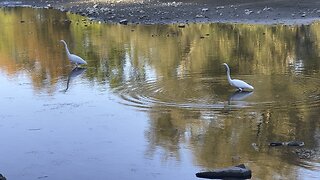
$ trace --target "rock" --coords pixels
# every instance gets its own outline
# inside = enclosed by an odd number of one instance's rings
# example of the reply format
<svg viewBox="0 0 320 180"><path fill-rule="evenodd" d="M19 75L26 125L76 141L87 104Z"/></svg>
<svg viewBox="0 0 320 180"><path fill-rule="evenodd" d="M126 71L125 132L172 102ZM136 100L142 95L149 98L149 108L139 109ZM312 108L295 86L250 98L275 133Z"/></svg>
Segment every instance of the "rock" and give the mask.
<svg viewBox="0 0 320 180"><path fill-rule="evenodd" d="M245 14L247 15L251 15L249 14L253 13L253 11L248 9L245 9Z"/></svg>
<svg viewBox="0 0 320 180"><path fill-rule="evenodd" d="M300 146L298 147L304 146L304 142L300 141L291 141L287 142L272 142L268 145L271 146L283 146L281 145L290 146Z"/></svg>
<svg viewBox="0 0 320 180"><path fill-rule="evenodd" d="M244 164L240 164L240 165L229 167L221 169L216 169L212 171L196 173L196 177L202 178L213 179L220 179L235 178L246 179L250 179L252 175L252 174L251 170L246 168Z"/></svg>
<svg viewBox="0 0 320 180"><path fill-rule="evenodd" d="M180 28L185 28L185 24L180 23L178 26Z"/></svg>
<svg viewBox="0 0 320 180"><path fill-rule="evenodd" d="M210 9L207 8L204 8L200 11L205 12L206 12Z"/></svg>
<svg viewBox="0 0 320 180"><path fill-rule="evenodd" d="M304 142L300 141L289 141L291 142L287 142L286 145L289 146L300 146L298 147L304 146Z"/></svg>
<svg viewBox="0 0 320 180"><path fill-rule="evenodd" d="M226 7L222 6L217 6L216 9L224 9Z"/></svg>
<svg viewBox="0 0 320 180"><path fill-rule="evenodd" d="M1 173L0 176L0 180L6 180L6 179Z"/></svg>
<svg viewBox="0 0 320 180"><path fill-rule="evenodd" d="M51 4L47 4L47 8L50 9L52 9L53 8Z"/></svg>
<svg viewBox="0 0 320 180"><path fill-rule="evenodd" d="M253 143L251 144L255 151L259 151L259 148L257 144L255 143Z"/></svg>
<svg viewBox="0 0 320 180"><path fill-rule="evenodd" d="M200 14L196 15L196 18L204 18L204 16L202 15L198 15Z"/></svg>
<svg viewBox="0 0 320 180"><path fill-rule="evenodd" d="M271 7L267 7L267 6L262 10L265 11L271 11L273 9Z"/></svg>
<svg viewBox="0 0 320 180"><path fill-rule="evenodd" d="M281 142L272 142L268 145L273 146L282 146L284 144Z"/></svg>
<svg viewBox="0 0 320 180"><path fill-rule="evenodd" d="M119 21L120 24L127 25L128 24L128 20L127 19L123 19Z"/></svg>

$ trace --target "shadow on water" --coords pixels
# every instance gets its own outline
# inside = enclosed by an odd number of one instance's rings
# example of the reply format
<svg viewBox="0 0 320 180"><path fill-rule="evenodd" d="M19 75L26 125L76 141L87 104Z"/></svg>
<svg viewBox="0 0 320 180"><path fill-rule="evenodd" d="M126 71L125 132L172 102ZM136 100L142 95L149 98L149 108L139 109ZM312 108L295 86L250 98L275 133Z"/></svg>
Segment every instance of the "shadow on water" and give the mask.
<svg viewBox="0 0 320 180"><path fill-rule="evenodd" d="M51 114L58 120L73 115L68 121L58 121L63 125L51 124L55 129L47 133L39 132L45 137L50 136L42 144L57 144L67 149L56 149L58 154L68 154L64 158L76 164L87 164L70 158L69 154L78 153L78 157L84 157L86 162L100 162L109 168L116 164L118 169L130 169L130 178L134 175L145 178L145 171L155 171L146 168L146 164L154 164L163 180L165 174L176 175L177 166L182 177L192 177L180 169L208 169L246 163L252 170L255 178L262 179L312 177L319 166L319 151L320 81L319 77L320 63L320 23L303 26L227 24L190 24L181 29L178 25L139 25L125 26L114 24L100 24L76 15L51 10L20 8L1 8L0 13L0 73L3 86L1 91L10 91L10 84L18 84L19 90L16 94L1 99L8 108L0 113L0 127L12 127L12 124L28 126L17 118L12 110L19 106L19 113L26 113L31 125L45 124L44 120ZM225 69L220 65L225 62L229 64L234 78L242 79L256 87L254 92L235 92L226 80ZM89 60L87 68L76 68L70 72L65 52L59 43L59 39L65 39L73 53ZM304 141L306 146L299 149L279 148L271 148L266 145L273 140L289 141L294 139ZM81 75L81 83L73 84L75 88L81 89L80 93L61 93L58 87L66 87L64 92L68 91L72 80ZM29 115L28 106L23 106L24 98L16 98L30 95L34 106ZM105 111L115 107L121 110L105 115ZM60 168L64 168L64 163L52 161L43 164L61 164ZM13 135L12 139L1 142L10 144L17 141ZM310 152L310 156L299 156L300 151ZM85 170L94 174L96 167L90 167ZM111 156L102 151L111 151L117 155ZM126 154L124 159L118 159L119 153ZM101 135L110 132L115 132L106 138ZM29 167L27 160L18 164ZM67 124L74 119L78 119L74 125ZM72 136L75 130L79 130L76 138ZM83 172L82 167L72 172ZM85 140L74 144L75 139ZM61 135L61 127L67 131ZM13 117L10 122L5 122L9 117ZM141 129L135 127L145 123ZM139 162L138 170L131 168L136 166ZM91 132L91 126L97 127ZM83 83L91 86L82 87ZM70 153L69 148L76 148ZM107 175L111 172L103 170ZM4 146L9 151L10 146ZM88 152L88 156L81 152Z"/></svg>

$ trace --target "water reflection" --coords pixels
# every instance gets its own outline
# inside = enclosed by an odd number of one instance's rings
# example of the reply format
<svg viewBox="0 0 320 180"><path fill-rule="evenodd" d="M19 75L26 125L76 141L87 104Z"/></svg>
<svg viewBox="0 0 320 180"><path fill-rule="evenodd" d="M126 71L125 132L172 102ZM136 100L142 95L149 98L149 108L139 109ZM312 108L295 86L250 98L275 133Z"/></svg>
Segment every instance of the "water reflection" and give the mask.
<svg viewBox="0 0 320 180"><path fill-rule="evenodd" d="M82 74L86 71L86 68L78 67L74 67L76 68L73 68L71 72L69 74L67 82L67 86L65 90L64 91L64 92L68 92L66 91L68 90L70 85L70 81L71 81L78 76Z"/></svg>
<svg viewBox="0 0 320 180"><path fill-rule="evenodd" d="M231 103L237 103L238 105L239 101L242 101L247 98L253 94L253 91L236 91L229 96L228 104L231 105Z"/></svg>
<svg viewBox="0 0 320 180"><path fill-rule="evenodd" d="M316 23L309 26L282 26L218 24L191 24L182 29L175 25L133 26L109 25L95 23L78 16L40 9L28 9L15 8L0 10L0 72L12 83L28 81L40 103L46 104L46 99L40 95L47 94L63 102L69 97L62 96L57 87L65 87L65 80L68 76L67 90L72 79L82 74L81 82L91 86L82 88L83 93L73 98L74 104L86 106L82 99L93 94L86 111L91 108L95 110L104 105L96 103L110 93L107 89L120 98L115 100L135 110L144 111L147 116L148 126L141 130L146 145L145 155L136 161L143 161L143 165L156 156L160 156L161 161L176 161L179 166L184 167L189 163L194 167L206 168L225 167L238 163L246 163L253 171L255 177L262 179L272 179L276 177L294 179L298 169L303 171L300 165L306 162L318 164L307 170L318 167L319 131L320 90L319 70L320 24ZM294 139L304 141L306 145L305 149L315 152L314 156L302 160L290 149L270 149L266 144L274 140L289 141ZM225 71L221 65L224 61L233 67L232 73L240 79L245 79L255 85L255 93L234 93L225 77ZM74 69L69 75L69 68L65 63L65 53L57 42L61 39L66 39L71 49L85 59L90 59L87 69ZM101 141L102 147L107 149L114 148L114 152L130 151L130 148L114 147ZM133 128L126 129L120 117L115 127L122 129L118 133L129 133ZM62 105L58 114L68 114L67 103ZM143 121L132 112L129 119L133 122ZM106 120L102 109L94 118ZM129 113L127 109L112 116L114 117ZM225 104L228 100L232 107L226 111ZM86 122L85 118L94 116L90 114L79 118ZM109 137L111 142L117 142L116 137ZM19 105L22 100L17 99L14 105ZM159 171L165 171L166 166L161 166ZM183 160L188 153L188 163ZM37 112L43 112L42 106ZM96 148L90 148L91 153ZM22 94L26 92L21 88Z"/></svg>

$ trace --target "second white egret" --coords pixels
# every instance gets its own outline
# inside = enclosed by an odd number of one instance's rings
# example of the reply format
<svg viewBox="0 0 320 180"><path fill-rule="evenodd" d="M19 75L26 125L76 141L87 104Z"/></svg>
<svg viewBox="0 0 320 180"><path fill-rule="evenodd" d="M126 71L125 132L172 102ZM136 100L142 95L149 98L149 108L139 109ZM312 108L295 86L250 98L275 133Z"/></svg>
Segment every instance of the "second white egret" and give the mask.
<svg viewBox="0 0 320 180"><path fill-rule="evenodd" d="M87 62L80 57L74 54L71 54L65 41L64 40L60 40L60 42L62 42L64 44L68 58L70 61L71 62L75 64L76 66L84 64L87 64Z"/></svg>
<svg viewBox="0 0 320 180"><path fill-rule="evenodd" d="M245 90L243 89L254 90L254 87L247 83L241 80L235 79L231 79L230 74L230 70L229 66L225 63L222 64L225 65L227 70L227 78L230 85L236 88L240 91L241 91Z"/></svg>

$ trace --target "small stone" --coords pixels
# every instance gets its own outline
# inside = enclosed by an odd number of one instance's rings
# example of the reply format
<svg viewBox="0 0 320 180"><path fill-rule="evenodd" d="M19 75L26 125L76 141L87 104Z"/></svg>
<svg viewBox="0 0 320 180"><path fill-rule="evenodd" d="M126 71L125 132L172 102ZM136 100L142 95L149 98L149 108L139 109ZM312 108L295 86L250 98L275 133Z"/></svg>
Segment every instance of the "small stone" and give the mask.
<svg viewBox="0 0 320 180"><path fill-rule="evenodd" d="M205 12L206 12L210 9L207 8L204 8L200 11Z"/></svg>
<svg viewBox="0 0 320 180"><path fill-rule="evenodd" d="M267 6L262 10L265 11L271 11L273 9L271 7L267 7Z"/></svg>
<svg viewBox="0 0 320 180"><path fill-rule="evenodd" d="M268 145L271 146L282 146L284 144L281 142L272 142Z"/></svg>
<svg viewBox="0 0 320 180"><path fill-rule="evenodd" d="M197 13L196 18L204 18L204 16L199 14L198 15Z"/></svg>
<svg viewBox="0 0 320 180"><path fill-rule="evenodd" d="M247 15L251 15L249 14L253 13L253 11L248 9L245 9L245 14Z"/></svg>
<svg viewBox="0 0 320 180"><path fill-rule="evenodd" d="M128 20L127 19L123 19L119 21L120 24L127 25L128 24Z"/></svg>
<svg viewBox="0 0 320 180"><path fill-rule="evenodd" d="M217 6L216 9L224 9L226 7L222 6Z"/></svg>
<svg viewBox="0 0 320 180"><path fill-rule="evenodd" d="M185 24L180 23L178 26L180 28L185 28Z"/></svg>

